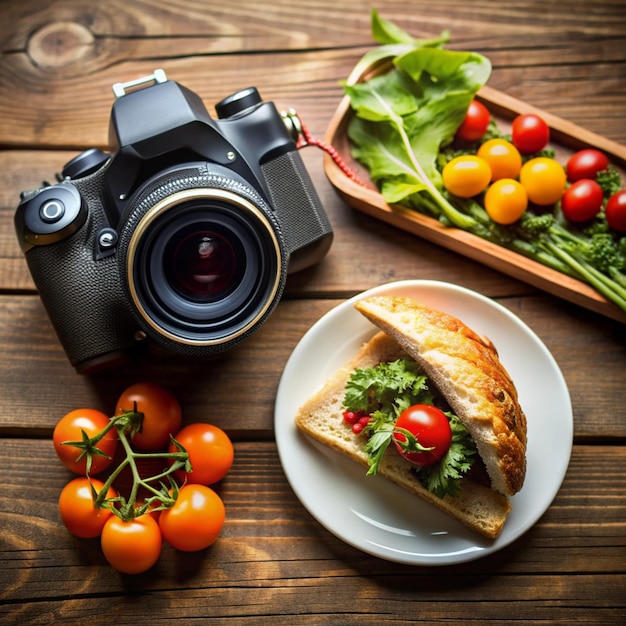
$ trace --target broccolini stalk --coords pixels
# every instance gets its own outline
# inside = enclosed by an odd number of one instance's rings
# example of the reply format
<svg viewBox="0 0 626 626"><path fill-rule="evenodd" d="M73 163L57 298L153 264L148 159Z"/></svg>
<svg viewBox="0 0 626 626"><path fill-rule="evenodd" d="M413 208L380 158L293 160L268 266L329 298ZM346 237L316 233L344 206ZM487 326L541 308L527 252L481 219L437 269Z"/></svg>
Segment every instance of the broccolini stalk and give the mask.
<svg viewBox="0 0 626 626"><path fill-rule="evenodd" d="M617 247L612 237L605 233L597 233L588 238L569 231L557 223L552 215L534 216L529 213L520 223L518 231L527 237L537 240L539 247L563 263L574 272L574 276L591 285L599 292L626 312L626 290L620 280L614 279L623 276L622 270L626 264L626 260Z"/></svg>
<svg viewBox="0 0 626 626"><path fill-rule="evenodd" d="M626 311L626 298L620 295L619 291L623 291L618 284L607 276L596 270L583 259L576 257L558 246L550 239L546 237L542 244L553 254L561 259L578 273L580 278L588 283L609 300L613 302L623 310Z"/></svg>

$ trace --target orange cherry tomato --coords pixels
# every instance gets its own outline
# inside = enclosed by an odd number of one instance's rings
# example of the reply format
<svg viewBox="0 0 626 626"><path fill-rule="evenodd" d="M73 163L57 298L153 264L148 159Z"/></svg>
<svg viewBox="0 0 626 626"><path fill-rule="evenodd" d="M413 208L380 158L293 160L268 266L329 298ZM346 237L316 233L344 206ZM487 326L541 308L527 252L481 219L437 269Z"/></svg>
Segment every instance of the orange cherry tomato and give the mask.
<svg viewBox="0 0 626 626"><path fill-rule="evenodd" d="M176 502L171 508L162 510L159 519L159 525L164 539L174 548L181 551L196 551L204 549L211 545L219 536L225 520L225 508L222 500L219 495L208 486L196 484L187 484L180 489Z"/></svg>
<svg viewBox="0 0 626 626"><path fill-rule="evenodd" d="M451 159L443 168L442 175L443 183L446 189L452 194L464 198L472 197L483 191L487 186L491 178L491 171L486 161L478 156L472 155L463 155Z"/></svg>
<svg viewBox="0 0 626 626"><path fill-rule="evenodd" d="M133 409L135 402L138 410L144 415L141 431L136 433L132 439L133 446L142 451L154 451L166 449L172 436L180 430L182 419L182 412L180 404L176 398L170 391L159 385L148 382L140 382L129 387L122 392L117 403L117 414Z"/></svg>
<svg viewBox="0 0 626 626"><path fill-rule="evenodd" d="M484 201L485 210L493 221L500 224L511 224L518 220L526 210L528 203L528 199L525 188L516 180L506 178L495 181L489 188L485 194Z"/></svg>
<svg viewBox="0 0 626 626"><path fill-rule="evenodd" d="M63 416L56 425L53 434L53 445L57 455L65 467L78 474L86 474L87 455L77 458L84 452L81 448L62 444L68 441L83 441L83 431L89 438L93 437L101 431L109 424L110 420L108 416L101 412L93 409L76 409ZM109 467L113 459L118 441L118 437L115 428L111 428L95 447L103 454L93 453L90 471L91 475L98 474Z"/></svg>
<svg viewBox="0 0 626 626"><path fill-rule="evenodd" d="M109 509L95 507L92 486L98 492L104 487L104 483L96 479L91 479L91 483L87 477L79 477L72 480L65 485L60 494L58 503L60 515L63 523L72 534L81 538L92 538L100 536L106 522L115 514ZM112 487L107 490L107 498L115 498L118 494Z"/></svg>
<svg viewBox="0 0 626 626"><path fill-rule="evenodd" d="M488 164L491 170L491 180L493 181L505 178L514 179L518 177L522 164L522 158L517 148L510 142L502 139L496 138L487 141L481 145L477 152L477 156L484 159Z"/></svg>
<svg viewBox="0 0 626 626"><path fill-rule="evenodd" d="M133 574L145 572L157 562L162 549L162 536L158 524L150 514L146 514L127 522L116 516L109 518L102 531L101 540L101 547L104 555L111 566L122 573Z"/></svg>
<svg viewBox="0 0 626 626"><path fill-rule="evenodd" d="M175 439L186 449L193 471L176 470L175 475L181 483L192 483L210 485L224 478L232 466L234 458L234 448L230 439L223 430L216 426L202 423L196 423L185 426L175 435ZM176 446L171 443L169 447L170 452L176 452Z"/></svg>
<svg viewBox="0 0 626 626"><path fill-rule="evenodd" d="M519 180L526 190L529 201L539 205L550 205L556 203L561 197L565 188L566 182L566 175L564 167L553 159L545 157L536 157L526 162L522 167L520 173Z"/></svg>

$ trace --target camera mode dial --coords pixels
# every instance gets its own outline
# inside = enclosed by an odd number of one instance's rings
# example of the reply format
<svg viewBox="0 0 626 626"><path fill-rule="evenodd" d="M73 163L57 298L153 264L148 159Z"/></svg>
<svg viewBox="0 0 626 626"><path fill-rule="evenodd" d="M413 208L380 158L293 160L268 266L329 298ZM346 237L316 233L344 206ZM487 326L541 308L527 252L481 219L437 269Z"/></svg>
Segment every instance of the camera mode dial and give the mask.
<svg viewBox="0 0 626 626"><path fill-rule="evenodd" d="M80 193L72 184L62 184L48 186L20 202L15 218L16 226L20 235L19 239L23 250L26 251L35 246L48 245L62 240L74 233L83 225L87 216L87 211Z"/></svg>
<svg viewBox="0 0 626 626"><path fill-rule="evenodd" d="M228 96L215 105L215 109L219 119L227 119L235 116L263 102L258 91L255 87L248 87Z"/></svg>
<svg viewBox="0 0 626 626"><path fill-rule="evenodd" d="M97 148L92 148L82 152L64 165L61 175L61 180L69 179L74 180L81 178L93 173L102 167L110 157L108 154Z"/></svg>

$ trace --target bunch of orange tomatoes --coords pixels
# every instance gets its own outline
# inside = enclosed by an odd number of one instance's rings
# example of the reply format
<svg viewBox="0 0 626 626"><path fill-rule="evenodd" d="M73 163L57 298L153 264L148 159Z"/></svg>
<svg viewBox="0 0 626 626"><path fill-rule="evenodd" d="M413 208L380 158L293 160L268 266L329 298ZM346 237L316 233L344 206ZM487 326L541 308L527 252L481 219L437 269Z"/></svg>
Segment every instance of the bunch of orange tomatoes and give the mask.
<svg viewBox="0 0 626 626"><path fill-rule="evenodd" d="M168 390L154 383L142 382L128 387L119 397L113 418L96 409L77 409L63 416L54 429L53 442L56 453L63 464L78 476L66 484L59 497L59 511L63 523L72 534L81 538L100 538L102 552L109 563L120 572L132 574L146 571L158 561L164 541L179 551L197 551L209 547L219 536L225 520L225 507L219 494L211 486L224 478L231 468L234 458L234 446L222 428L209 424L196 422L182 427L182 410L177 398Z"/></svg>

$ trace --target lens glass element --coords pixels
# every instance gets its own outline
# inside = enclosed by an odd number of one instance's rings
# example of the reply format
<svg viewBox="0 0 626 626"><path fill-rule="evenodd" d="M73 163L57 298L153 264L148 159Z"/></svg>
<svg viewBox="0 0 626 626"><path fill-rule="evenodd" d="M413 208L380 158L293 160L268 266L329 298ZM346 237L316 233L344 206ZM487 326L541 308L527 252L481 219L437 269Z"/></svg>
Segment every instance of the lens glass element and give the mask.
<svg viewBox="0 0 626 626"><path fill-rule="evenodd" d="M236 282L238 259L234 244L220 233L209 230L193 230L172 240L166 249L165 268L171 285L183 296L193 299L202 300L215 297L232 290Z"/></svg>

